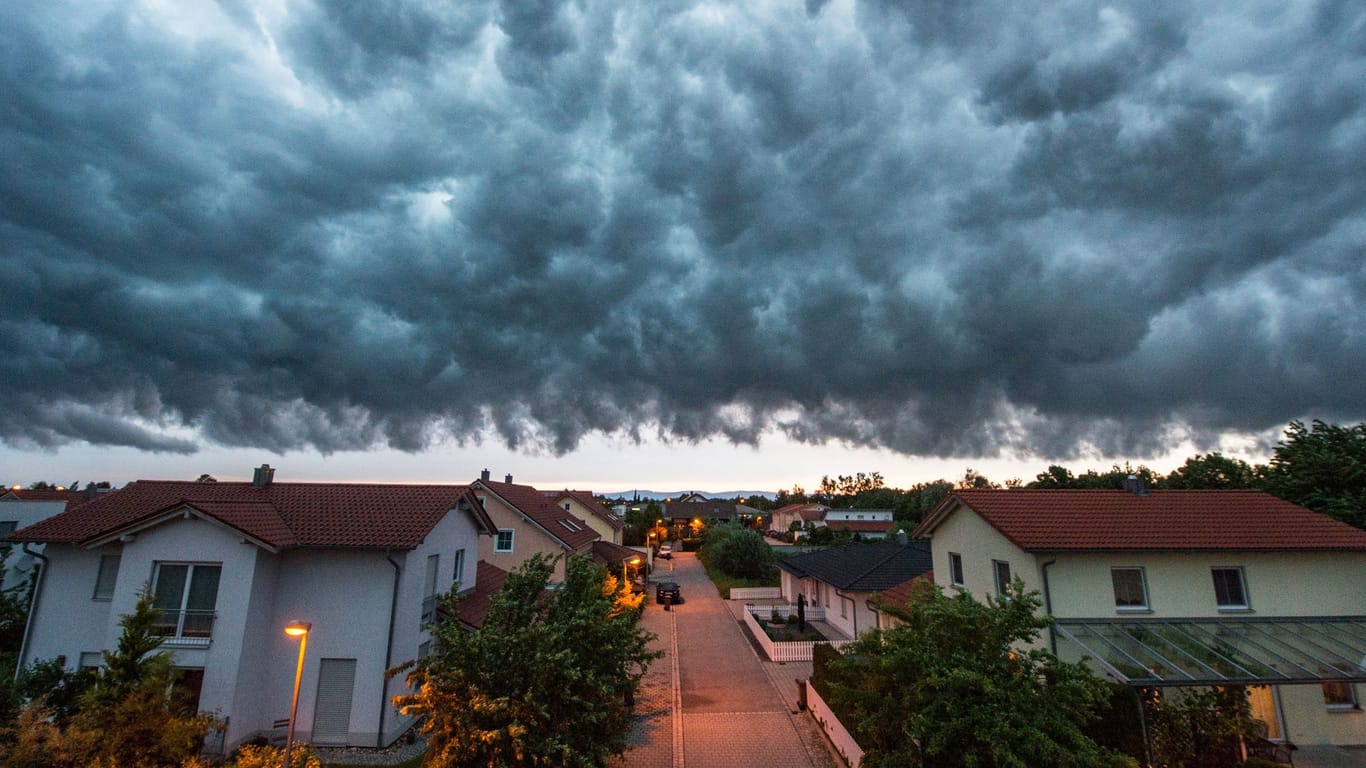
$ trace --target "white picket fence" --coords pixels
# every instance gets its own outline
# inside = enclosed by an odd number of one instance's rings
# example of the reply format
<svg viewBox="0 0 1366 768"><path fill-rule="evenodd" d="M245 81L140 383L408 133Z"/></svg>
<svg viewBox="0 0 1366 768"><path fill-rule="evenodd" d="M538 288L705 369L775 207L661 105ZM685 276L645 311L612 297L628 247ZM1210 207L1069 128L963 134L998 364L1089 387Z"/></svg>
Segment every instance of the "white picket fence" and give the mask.
<svg viewBox="0 0 1366 768"><path fill-rule="evenodd" d="M729 599L734 601L743 600L776 599L782 599L782 592L780 587L753 587L751 588L731 588Z"/></svg>
<svg viewBox="0 0 1366 768"><path fill-rule="evenodd" d="M844 758L850 768L859 768L864 753L842 722L837 718L809 680L805 683L808 709L819 724L834 747Z"/></svg>
<svg viewBox="0 0 1366 768"><path fill-rule="evenodd" d="M750 632L763 649L769 660L778 662L809 661L813 659L813 650L818 641L788 642L774 642L755 619L755 613L768 617L775 608L780 609L789 606L745 606L744 621ZM823 609L807 609L807 620L824 620ZM826 642L837 650L852 641L819 641ZM820 619L812 617L812 610L820 612Z"/></svg>

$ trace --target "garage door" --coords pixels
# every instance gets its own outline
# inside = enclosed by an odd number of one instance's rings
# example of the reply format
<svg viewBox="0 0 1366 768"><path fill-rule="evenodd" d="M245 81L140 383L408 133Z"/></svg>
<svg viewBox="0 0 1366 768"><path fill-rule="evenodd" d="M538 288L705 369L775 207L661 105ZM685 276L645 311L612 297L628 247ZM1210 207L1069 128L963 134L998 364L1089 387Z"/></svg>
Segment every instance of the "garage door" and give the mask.
<svg viewBox="0 0 1366 768"><path fill-rule="evenodd" d="M349 729L356 665L356 659L321 659L318 689L311 743L323 745L333 745L346 744Z"/></svg>

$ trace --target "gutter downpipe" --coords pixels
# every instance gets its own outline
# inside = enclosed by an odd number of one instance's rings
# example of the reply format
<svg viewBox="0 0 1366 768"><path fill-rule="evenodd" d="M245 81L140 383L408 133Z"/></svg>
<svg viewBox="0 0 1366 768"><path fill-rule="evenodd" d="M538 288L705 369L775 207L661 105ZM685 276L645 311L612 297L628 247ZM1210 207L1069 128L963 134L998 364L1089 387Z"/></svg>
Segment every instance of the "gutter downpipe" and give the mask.
<svg viewBox="0 0 1366 768"><path fill-rule="evenodd" d="M385 747L383 729L386 717L386 709L389 704L387 696L388 671L392 666L392 655L394 640L394 630L396 619L397 602L399 594L401 567L392 557L391 550L385 549L385 558L394 569L394 579L392 591L384 670L381 686L381 703L378 730L376 740L376 747L381 748Z"/></svg>
<svg viewBox="0 0 1366 768"><path fill-rule="evenodd" d="M1052 619L1051 595L1048 574L1048 568L1056 563L1056 557L1043 563L1041 567L1041 576L1043 588L1045 615ZM1056 632L1051 621L1048 626L1050 651L1056 658L1057 645L1056 638Z"/></svg>
<svg viewBox="0 0 1366 768"><path fill-rule="evenodd" d="M43 554L30 549L31 543L25 542L22 546L22 551L39 561L38 571L34 579L23 638L13 677L17 680L23 665L31 637L33 626L32 618L36 610L43 582L50 560Z"/></svg>

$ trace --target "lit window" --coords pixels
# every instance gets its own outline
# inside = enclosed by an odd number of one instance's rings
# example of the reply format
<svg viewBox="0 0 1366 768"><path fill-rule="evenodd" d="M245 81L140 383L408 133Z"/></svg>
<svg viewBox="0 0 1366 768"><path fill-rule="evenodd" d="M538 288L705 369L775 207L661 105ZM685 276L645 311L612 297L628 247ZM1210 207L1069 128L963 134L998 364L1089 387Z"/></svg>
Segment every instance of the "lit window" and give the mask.
<svg viewBox="0 0 1366 768"><path fill-rule="evenodd" d="M1358 709L1358 703L1355 693L1355 687L1352 683L1344 681L1322 682L1322 692L1325 705L1331 709Z"/></svg>
<svg viewBox="0 0 1366 768"><path fill-rule="evenodd" d="M1140 567L1117 567L1111 569L1115 605L1118 610L1146 610L1148 606L1144 570Z"/></svg>
<svg viewBox="0 0 1366 768"><path fill-rule="evenodd" d="M1010 567L1009 563L997 560L992 560L996 591L996 594L1000 596L1009 596L1012 582Z"/></svg>
<svg viewBox="0 0 1366 768"><path fill-rule="evenodd" d="M514 531L510 529L500 529L496 537L494 551L498 553L509 553L513 551L514 539Z"/></svg>
<svg viewBox="0 0 1366 768"><path fill-rule="evenodd" d="M1219 609L1232 610L1244 610L1249 607L1244 579L1244 572L1242 567L1223 567L1211 569L1216 597L1216 604Z"/></svg>
<svg viewBox="0 0 1366 768"><path fill-rule="evenodd" d="M965 583L963 568L962 554L950 552L949 555L949 566L951 585L957 587L962 587Z"/></svg>

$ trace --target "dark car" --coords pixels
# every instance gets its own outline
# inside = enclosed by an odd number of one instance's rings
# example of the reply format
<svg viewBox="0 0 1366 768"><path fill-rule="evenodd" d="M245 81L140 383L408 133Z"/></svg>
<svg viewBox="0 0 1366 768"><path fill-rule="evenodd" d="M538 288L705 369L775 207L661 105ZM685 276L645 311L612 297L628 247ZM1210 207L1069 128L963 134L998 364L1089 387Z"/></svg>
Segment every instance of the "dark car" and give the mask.
<svg viewBox="0 0 1366 768"><path fill-rule="evenodd" d="M656 587L656 602L660 604L679 604L683 602L679 585L674 582L659 582Z"/></svg>

